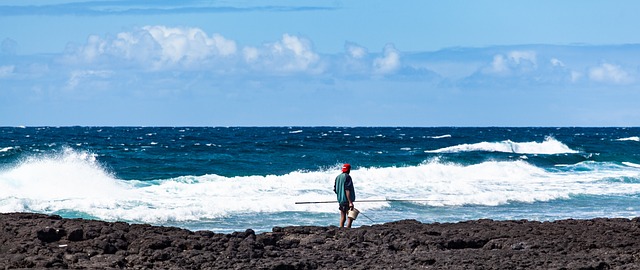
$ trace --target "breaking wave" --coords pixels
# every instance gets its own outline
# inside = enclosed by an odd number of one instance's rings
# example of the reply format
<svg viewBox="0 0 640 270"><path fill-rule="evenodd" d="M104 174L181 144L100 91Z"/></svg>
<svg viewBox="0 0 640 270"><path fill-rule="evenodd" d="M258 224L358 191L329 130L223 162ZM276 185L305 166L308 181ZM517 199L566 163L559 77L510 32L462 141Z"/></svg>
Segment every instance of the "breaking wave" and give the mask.
<svg viewBox="0 0 640 270"><path fill-rule="evenodd" d="M209 220L246 213L280 213L284 212L335 213L335 204L296 205L297 201L319 201L336 200L332 188L337 169L314 171L295 171L281 175L224 177L219 175L185 176L150 181L128 180L119 179L98 163L91 153L68 150L61 154L23 160L14 166L0 170L0 212L33 212L56 213L74 211L82 215L107 220L159 223L177 221ZM489 161L471 165L463 165L432 160L416 166L359 168L352 171L358 199L395 199L418 198L431 200L426 202L415 202L416 205L427 205L431 207L465 205L479 205L494 206L517 202L531 202L564 199L577 195L640 194L639 168L609 163L586 162L546 170L523 161ZM358 204L360 210L381 209L390 206L385 202Z"/></svg>
<svg viewBox="0 0 640 270"><path fill-rule="evenodd" d="M446 153L469 152L475 151L498 152L524 154L556 154L579 153L578 151L571 149L566 145L552 137L546 137L543 142L514 142L510 140L507 140L499 142L483 142L472 144L464 144L433 150L426 150L425 153Z"/></svg>

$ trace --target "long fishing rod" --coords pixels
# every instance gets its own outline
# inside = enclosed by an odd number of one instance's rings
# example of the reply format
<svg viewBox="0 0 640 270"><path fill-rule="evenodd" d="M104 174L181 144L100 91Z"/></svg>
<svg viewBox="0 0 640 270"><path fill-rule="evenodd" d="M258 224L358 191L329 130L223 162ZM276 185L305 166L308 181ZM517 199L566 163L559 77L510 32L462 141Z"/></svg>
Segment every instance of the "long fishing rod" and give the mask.
<svg viewBox="0 0 640 270"><path fill-rule="evenodd" d="M360 200L356 201L356 203L369 202L397 202L418 201L441 201L443 200L423 199L373 199L369 200ZM295 202L295 204L313 204L332 203L337 203L337 201L307 201L305 202Z"/></svg>

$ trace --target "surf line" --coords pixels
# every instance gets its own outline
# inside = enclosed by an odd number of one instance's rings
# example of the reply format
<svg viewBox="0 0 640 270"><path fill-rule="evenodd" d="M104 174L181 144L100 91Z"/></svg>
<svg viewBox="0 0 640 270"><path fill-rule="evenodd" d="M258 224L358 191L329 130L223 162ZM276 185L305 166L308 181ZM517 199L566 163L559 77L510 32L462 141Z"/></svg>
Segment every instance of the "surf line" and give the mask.
<svg viewBox="0 0 640 270"><path fill-rule="evenodd" d="M373 199L369 200L359 200L355 201L356 203L369 202L398 202L419 201L441 201L443 200L425 199ZM337 201L306 201L304 202L295 202L295 204L312 204L331 203L337 203Z"/></svg>

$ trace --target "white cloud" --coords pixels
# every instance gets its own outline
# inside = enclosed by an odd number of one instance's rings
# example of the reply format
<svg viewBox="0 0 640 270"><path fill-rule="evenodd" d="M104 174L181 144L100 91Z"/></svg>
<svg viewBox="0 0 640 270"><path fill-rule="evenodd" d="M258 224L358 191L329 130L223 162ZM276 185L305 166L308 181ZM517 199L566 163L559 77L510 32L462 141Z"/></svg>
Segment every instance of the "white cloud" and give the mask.
<svg viewBox="0 0 640 270"><path fill-rule="evenodd" d="M305 70L309 67L309 65L317 61L319 57L311 48L310 42L308 40L297 38L299 37L284 34L281 42L275 43L272 49L274 54L279 55L286 55L293 51L293 59L283 68L286 70L300 71Z"/></svg>
<svg viewBox="0 0 640 270"><path fill-rule="evenodd" d="M122 32L118 34L115 39L111 41L110 48L110 54L123 59L131 61L131 60L143 63L151 62L155 59L160 59L160 46L148 32L140 30L135 32Z"/></svg>
<svg viewBox="0 0 640 270"><path fill-rule="evenodd" d="M107 43L98 36L94 35L90 35L87 41L87 44L80 49L79 55L83 60L87 62L91 62L95 61L98 57L106 52Z"/></svg>
<svg viewBox="0 0 640 270"><path fill-rule="evenodd" d="M116 65L123 66L139 66L145 69L158 70L169 68L183 68L207 70L215 69L234 70L240 70L247 68L264 71L268 73L294 73L298 72L315 73L321 73L326 65L321 61L321 57L313 50L311 41L294 35L284 34L280 40L255 47L250 45L239 50L235 41L226 38L218 34L209 35L200 28L185 28L157 25L143 27L133 31L121 32L114 36L102 37L95 35L90 36L85 43L79 46L69 48L64 58L68 64L89 65L97 66L103 64L102 68L111 68ZM237 66L247 64L249 66Z"/></svg>
<svg viewBox="0 0 640 270"><path fill-rule="evenodd" d="M559 67L563 67L565 66L563 62L556 58L552 58L550 61L551 65L555 67L555 66Z"/></svg>
<svg viewBox="0 0 640 270"><path fill-rule="evenodd" d="M369 57L369 54L366 48L352 42L346 42L344 46L344 57L334 58L333 57L334 61L332 67L334 69L333 73L337 75L346 76L361 76L370 77L373 67L372 59Z"/></svg>
<svg viewBox="0 0 640 270"><path fill-rule="evenodd" d="M310 41L293 35L284 34L281 40L273 43L266 44L261 48L245 47L243 50L244 59L255 68L267 71L286 72L320 72L318 64L320 59L319 55L313 51Z"/></svg>
<svg viewBox="0 0 640 270"><path fill-rule="evenodd" d="M242 49L243 53L243 56L245 61L248 62L254 62L258 59L259 55L259 51L257 48L253 47L246 47Z"/></svg>
<svg viewBox="0 0 640 270"><path fill-rule="evenodd" d="M531 71L537 69L537 59L536 52L532 51L511 51L504 55L500 54L494 55L493 60L489 66L482 70L486 73L504 76L509 75L515 72L526 72Z"/></svg>
<svg viewBox="0 0 640 270"><path fill-rule="evenodd" d="M164 26L145 26L142 29L148 32L159 45L162 49L162 59L171 63L175 63L182 60L191 61L199 61L214 55L223 56L229 56L236 53L236 45L234 41L228 40L218 34L209 37L204 31L198 28L172 28Z"/></svg>
<svg viewBox="0 0 640 270"><path fill-rule="evenodd" d="M383 56L378 58L374 59L373 65L373 69L375 74L388 74L393 72L397 70L400 66L400 58L399 51L395 48L393 44L387 44L384 49Z"/></svg>
<svg viewBox="0 0 640 270"><path fill-rule="evenodd" d="M349 43L345 44L345 49L348 57L355 59L361 59L365 57L368 53L366 49L366 48L360 46L353 43Z"/></svg>
<svg viewBox="0 0 640 270"><path fill-rule="evenodd" d="M434 81L446 79L445 84L454 84L462 79L465 85L494 83L504 85L508 83L547 84L594 81L621 84L634 82L633 77L638 72L631 69L625 70L619 66L608 64L600 65L596 56L587 55L582 47L540 46L523 46L453 49L434 52L416 52L403 54L391 44L386 45L380 53L370 53L365 47L353 42L345 42L343 52L338 54L320 54L315 51L310 40L296 35L284 34L272 42L257 45L237 46L235 41L216 34L209 34L199 28L156 26L144 27L110 36L90 36L86 42L68 54L77 66L71 65L70 69L110 70L129 69L133 71L185 71L178 76L189 77L191 71L208 72L214 75L228 75L255 76L260 79L269 76L325 75L332 78L360 79L391 74L418 77ZM76 86L88 74L76 74L67 80L68 70L60 81L70 87ZM612 61L631 67L638 60L610 57ZM6 66L0 70L0 76L8 76L10 72ZM437 70L440 78L427 71ZM22 74L26 68L19 68Z"/></svg>
<svg viewBox="0 0 640 270"><path fill-rule="evenodd" d="M75 70L77 71L72 71L66 85L66 89L72 90L76 88L81 82L88 79L91 80L96 78L105 79L110 78L113 73L112 71L102 70Z"/></svg>
<svg viewBox="0 0 640 270"><path fill-rule="evenodd" d="M5 78L10 76L14 73L15 67L14 65L8 65L4 66L0 66L0 78Z"/></svg>
<svg viewBox="0 0 640 270"><path fill-rule="evenodd" d="M633 79L627 72L620 67L621 66L605 63L601 65L590 69L588 75L591 80L598 82L621 84L632 83Z"/></svg>
<svg viewBox="0 0 640 270"><path fill-rule="evenodd" d="M495 55L490 67L490 72L492 73L496 73L500 74L508 72L509 68L504 56L502 55Z"/></svg>
<svg viewBox="0 0 640 270"><path fill-rule="evenodd" d="M199 28L186 28L159 26L146 26L131 32L122 32L111 38L104 38L94 35L90 36L85 44L79 47L69 55L69 59L75 62L86 63L93 63L99 61L102 57L121 59L127 61L133 61L146 66L150 66L157 69L175 65L194 66L202 64L215 57L228 57L236 54L237 49L235 41L227 39L218 34L209 35Z"/></svg>
<svg viewBox="0 0 640 270"><path fill-rule="evenodd" d="M532 65L537 66L536 52L532 51L512 51L507 54L509 55L508 56L509 60L514 62L514 63L518 65L528 63L534 64Z"/></svg>

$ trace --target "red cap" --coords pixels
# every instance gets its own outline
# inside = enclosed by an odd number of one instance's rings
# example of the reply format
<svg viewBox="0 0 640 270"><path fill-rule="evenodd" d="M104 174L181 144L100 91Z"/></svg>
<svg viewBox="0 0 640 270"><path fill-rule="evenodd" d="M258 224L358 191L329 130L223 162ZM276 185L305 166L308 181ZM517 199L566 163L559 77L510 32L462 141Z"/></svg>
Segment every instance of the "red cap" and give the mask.
<svg viewBox="0 0 640 270"><path fill-rule="evenodd" d="M351 165L349 164L344 164L342 168L342 172L346 172L350 171L351 167Z"/></svg>

